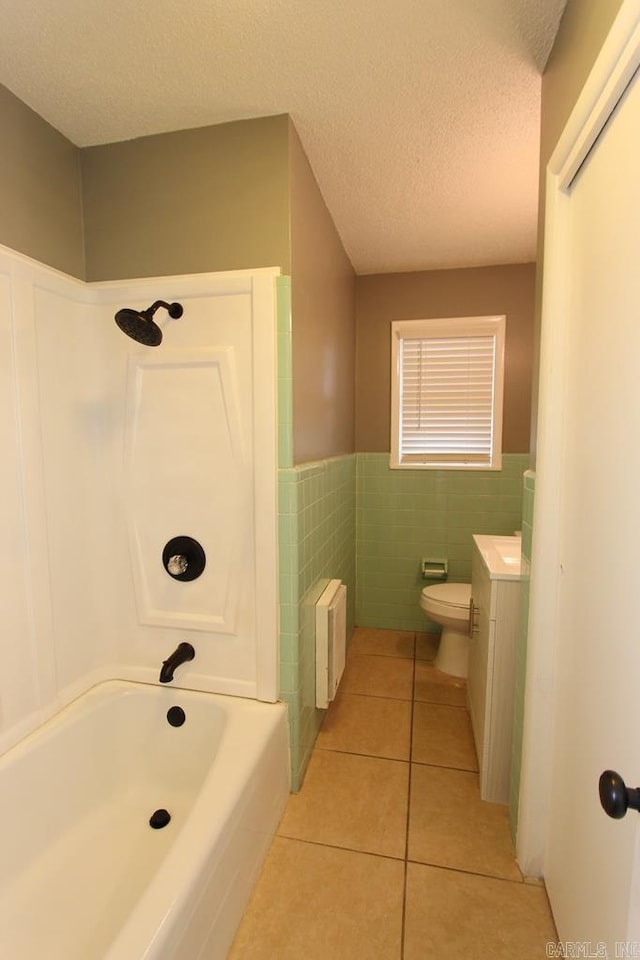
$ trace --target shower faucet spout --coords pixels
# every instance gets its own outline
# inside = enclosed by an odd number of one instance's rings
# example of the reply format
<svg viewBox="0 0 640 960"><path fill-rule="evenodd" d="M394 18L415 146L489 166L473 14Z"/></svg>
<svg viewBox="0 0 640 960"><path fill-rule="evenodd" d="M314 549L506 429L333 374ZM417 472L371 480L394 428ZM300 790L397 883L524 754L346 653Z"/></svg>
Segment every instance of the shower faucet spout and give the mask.
<svg viewBox="0 0 640 960"><path fill-rule="evenodd" d="M181 642L174 652L164 661L160 672L159 681L163 683L171 682L174 678L174 670L181 664L193 660L195 656L195 651L193 646L187 642Z"/></svg>

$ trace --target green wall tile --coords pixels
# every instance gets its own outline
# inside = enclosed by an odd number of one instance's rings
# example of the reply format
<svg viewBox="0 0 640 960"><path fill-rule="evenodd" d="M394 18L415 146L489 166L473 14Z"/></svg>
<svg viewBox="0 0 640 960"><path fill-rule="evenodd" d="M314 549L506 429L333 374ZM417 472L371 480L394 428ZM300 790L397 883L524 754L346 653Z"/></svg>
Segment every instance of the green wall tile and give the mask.
<svg viewBox="0 0 640 960"><path fill-rule="evenodd" d="M393 470L389 468L389 454L357 454L357 554L358 585L356 621L359 625L421 630L438 628L429 624L419 607L419 594L426 582L414 577L422 556L441 557L449 559L449 578L454 581L470 580L472 535L476 533L511 534L522 525L522 476L528 465L528 454L511 454L503 456L503 471L455 471ZM375 569L388 578L387 586L371 579L371 558L380 558L380 566ZM397 586L397 577L405 578L404 590Z"/></svg>
<svg viewBox="0 0 640 960"><path fill-rule="evenodd" d="M279 519L281 532L280 551L281 685L288 684L288 689L281 688L281 697L287 702L290 728L292 777L293 790L299 790L324 712L315 708L315 603L330 578L337 578L346 583L348 594L348 633L352 629L354 621L356 582L355 532L356 528L356 466L354 454L281 470L279 477L279 501L281 511Z"/></svg>

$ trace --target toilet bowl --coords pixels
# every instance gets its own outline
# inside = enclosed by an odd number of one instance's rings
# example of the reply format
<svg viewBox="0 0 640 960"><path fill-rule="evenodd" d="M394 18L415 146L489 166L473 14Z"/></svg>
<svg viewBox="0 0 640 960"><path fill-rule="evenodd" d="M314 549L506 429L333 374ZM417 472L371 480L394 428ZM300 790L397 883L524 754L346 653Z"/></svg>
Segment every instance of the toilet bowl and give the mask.
<svg viewBox="0 0 640 960"><path fill-rule="evenodd" d="M469 615L471 595L471 583L445 583L423 588L421 593L420 606L430 619L442 627L442 631L438 651L434 661L436 668L453 676L468 677L469 637Z"/></svg>

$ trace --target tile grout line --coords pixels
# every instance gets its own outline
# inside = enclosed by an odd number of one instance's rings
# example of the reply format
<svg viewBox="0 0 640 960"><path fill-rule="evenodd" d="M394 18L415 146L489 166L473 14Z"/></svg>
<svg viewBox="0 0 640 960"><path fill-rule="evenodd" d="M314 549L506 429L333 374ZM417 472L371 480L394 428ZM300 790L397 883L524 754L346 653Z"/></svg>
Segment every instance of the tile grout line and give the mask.
<svg viewBox="0 0 640 960"><path fill-rule="evenodd" d="M456 867L429 861L423 861L410 859L406 861L417 866L426 866L434 869L447 871L452 873L492 880L499 882L511 884L518 886L526 885L523 879L515 879L488 873L484 873L478 870L467 869L460 867ZM532 886L538 886L534 884L529 884Z"/></svg>
<svg viewBox="0 0 640 960"><path fill-rule="evenodd" d="M391 854L382 853L374 851L317 840L288 835L283 833L277 833L276 838L296 843L306 844L317 847L321 847L330 850L342 850L349 853L376 858L397 863L405 863L404 855L395 856Z"/></svg>
<svg viewBox="0 0 640 960"><path fill-rule="evenodd" d="M402 916L400 955L400 960L404 960L405 948L405 936L407 901L408 867L409 841L411 805L412 756L413 736L413 725L415 698L416 656L417 640L414 632L413 645L412 694L410 716L409 741L409 759L407 793L407 808L405 842L404 870L403 887Z"/></svg>
<svg viewBox="0 0 640 960"><path fill-rule="evenodd" d="M402 763L410 763L409 757L394 757L378 754L365 753L353 750L342 749L317 745L317 749L326 752L335 753L343 755L360 757L368 759L388 761Z"/></svg>

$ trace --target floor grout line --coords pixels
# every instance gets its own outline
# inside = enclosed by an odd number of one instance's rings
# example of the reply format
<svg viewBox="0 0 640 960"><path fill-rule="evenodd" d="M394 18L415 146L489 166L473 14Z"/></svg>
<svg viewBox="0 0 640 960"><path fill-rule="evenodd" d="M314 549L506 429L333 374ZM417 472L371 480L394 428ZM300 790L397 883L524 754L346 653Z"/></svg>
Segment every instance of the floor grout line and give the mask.
<svg viewBox="0 0 640 960"><path fill-rule="evenodd" d="M359 696L375 699L385 699L408 703L412 703L414 699L410 696L406 697L395 697L390 695L382 696L378 694L369 694L358 691L344 690L344 694Z"/></svg>
<svg viewBox="0 0 640 960"><path fill-rule="evenodd" d="M479 770L466 767L461 767L448 764L442 764L433 762L421 761L412 759L410 762L422 766L426 766L441 769L474 774L479 775Z"/></svg>
<svg viewBox="0 0 640 960"><path fill-rule="evenodd" d="M410 761L407 789L407 803L404 868L401 928L400 960L404 960L407 901L408 865L411 805L411 793L412 765ZM415 700L416 652L416 637L414 633L414 640L413 644L414 654L412 677L412 693L409 734L409 758L411 759L413 748L413 727Z"/></svg>
<svg viewBox="0 0 640 960"><path fill-rule="evenodd" d="M427 866L436 869L445 870L452 873L461 874L513 884L517 886L525 884L524 878L521 873L520 879L514 879L507 877L500 877L493 874L487 873L477 870L466 869L461 867L455 867L439 863L424 861L413 859L407 859L407 864L410 863L419 866Z"/></svg>
<svg viewBox="0 0 640 960"><path fill-rule="evenodd" d="M395 856L374 851L368 850L364 850L359 848L330 843L326 841L322 841L294 836L279 832L274 835L278 838L333 850L343 850L347 852L369 856L398 863L406 863L406 859L404 855Z"/></svg>
<svg viewBox="0 0 640 960"><path fill-rule="evenodd" d="M325 746L318 744L316 749L351 756L357 756L369 759L380 760L385 760L403 763L411 763L410 755L407 757L394 757L378 754L365 753L358 751Z"/></svg>

